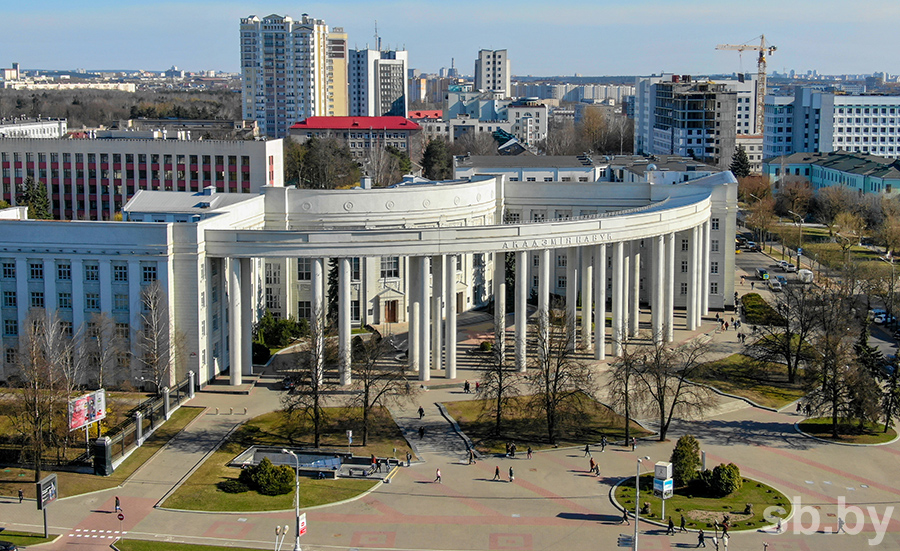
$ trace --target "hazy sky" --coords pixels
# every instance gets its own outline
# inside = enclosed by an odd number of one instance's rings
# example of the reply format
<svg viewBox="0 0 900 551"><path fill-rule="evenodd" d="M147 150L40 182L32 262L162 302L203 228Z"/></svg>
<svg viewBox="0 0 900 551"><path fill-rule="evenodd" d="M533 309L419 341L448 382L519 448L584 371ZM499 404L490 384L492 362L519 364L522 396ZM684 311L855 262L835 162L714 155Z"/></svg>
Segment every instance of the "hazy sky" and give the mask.
<svg viewBox="0 0 900 551"><path fill-rule="evenodd" d="M449 65L453 56L460 71L471 75L478 49L509 49L513 75L627 75L672 72L689 74L755 71L755 54L715 51L716 44L751 42L762 33L779 49L769 60L769 70L816 70L825 74L887 72L900 73L900 34L895 30L900 17L900 3L896 0L634 0L554 1L520 0L391 1L333 0L329 2L283 2L188 0L169 2L149 0L0 0L0 13L5 25L0 37L0 66L7 67L16 60L24 69L132 69L163 70L173 65L188 71L211 70L239 71L238 33L240 17L277 13L297 18L303 13L325 20L329 27L342 26L349 35L350 48L373 45L375 20L384 47L407 47L412 68L432 72Z"/></svg>

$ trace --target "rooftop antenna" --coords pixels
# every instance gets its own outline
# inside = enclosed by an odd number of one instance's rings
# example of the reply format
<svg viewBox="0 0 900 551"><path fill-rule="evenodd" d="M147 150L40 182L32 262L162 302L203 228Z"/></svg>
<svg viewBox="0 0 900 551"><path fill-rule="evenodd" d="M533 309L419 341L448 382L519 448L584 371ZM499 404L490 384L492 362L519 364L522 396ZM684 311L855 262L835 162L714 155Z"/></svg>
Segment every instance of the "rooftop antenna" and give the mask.
<svg viewBox="0 0 900 551"><path fill-rule="evenodd" d="M376 49L381 52L381 43L380 39L378 35L377 22L377 20L375 20L375 36L374 34Z"/></svg>

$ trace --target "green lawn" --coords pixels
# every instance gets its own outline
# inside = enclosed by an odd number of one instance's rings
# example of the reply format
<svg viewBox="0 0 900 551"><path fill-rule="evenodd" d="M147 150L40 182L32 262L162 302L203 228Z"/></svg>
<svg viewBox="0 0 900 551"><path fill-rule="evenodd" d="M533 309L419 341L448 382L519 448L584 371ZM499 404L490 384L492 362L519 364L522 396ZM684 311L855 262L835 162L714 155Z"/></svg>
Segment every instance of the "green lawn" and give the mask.
<svg viewBox="0 0 900 551"><path fill-rule="evenodd" d="M450 414L459 424L462 431L472 440L479 451L493 453L504 451L506 442L516 442L518 452L524 452L529 445L535 449L550 448L543 417L528 405L528 397L518 397L511 400L504 417L503 431L500 435L494 434L494 419L492 411L484 411L491 406L484 400L449 402L444 404ZM587 442L596 443L604 433L611 442L622 439L624 435L624 418L613 412L604 405L591 401L586 415L570 420L566 423L558 440L558 446L583 445ZM633 422L631 422L631 434L639 437L651 434Z"/></svg>
<svg viewBox="0 0 900 551"><path fill-rule="evenodd" d="M131 540L123 540L116 541L116 547L121 551L257 551L259 549L230 546L217 546L195 545L179 543L153 541ZM289 548L287 544L282 548ZM290 536L286 539L290 540Z"/></svg>
<svg viewBox="0 0 900 551"><path fill-rule="evenodd" d="M780 364L768 362L759 362L741 354L735 354L728 357L706 364L698 377L693 378L694 382L706 384L726 393L744 397L760 405L778 409L803 397L805 393L800 384L788 384L786 368Z"/></svg>
<svg viewBox="0 0 900 551"><path fill-rule="evenodd" d="M200 467L163 505L167 508L215 511L258 511L291 509L295 505L293 492L277 496L265 496L253 491L231 494L218 490L217 483L238 478L239 470L226 464L251 445L297 447L313 447L309 426L286 424L282 412L272 412L252 419L242 426L215 452ZM373 411L374 427L367 446L361 446L362 431L357 420L359 411L354 408L327 408L326 428L322 440L322 449L347 451L346 430L354 430L354 444L351 449L355 455L393 457L393 448L397 448L397 458L405 457L406 452L411 450L387 411L382 409ZM361 479L320 480L300 477L300 495L301 507L308 507L335 502L354 497L374 486L377 481Z"/></svg>
<svg viewBox="0 0 900 551"><path fill-rule="evenodd" d="M877 444L891 441L897 437L897 433L893 428L889 428L887 432L884 431L884 425L879 423L864 423L861 429L857 421L839 420L838 428L839 436L836 440L832 435L832 419L828 417L820 417L805 420L799 424L800 430L815 437L842 443L865 444Z"/></svg>
<svg viewBox="0 0 900 551"><path fill-rule="evenodd" d="M721 523L726 513L730 518L730 527L735 530L758 529L769 524L762 516L768 506L779 506L784 508L786 512L783 518L787 518L791 510L791 504L787 497L769 486L751 479L743 478L743 486L732 494L723 498L716 498L699 495L692 495L690 488L676 489L672 498L666 500L666 518L671 517L677 526L681 515L685 516L687 527L693 529L714 529L714 520ZM651 509L651 515L641 515L654 520L661 521L661 500L652 494L653 474L642 474L641 479L641 506L649 501ZM615 489L615 497L620 505L633 512L635 504L634 477L630 477ZM747 504L752 505L752 514L744 514Z"/></svg>
<svg viewBox="0 0 900 551"><path fill-rule="evenodd" d="M144 445L136 450L108 477L96 476L92 474L74 473L61 471L57 473L59 484L60 497L67 497L118 486L198 415L202 412L202 408L183 406L172 414L169 420L160 427L145 441ZM0 495L16 496L19 488L23 489L27 497L34 498L34 471L29 469L5 468L0 471Z"/></svg>
<svg viewBox="0 0 900 551"><path fill-rule="evenodd" d="M0 529L0 540L9 541L22 548L23 547L36 545L53 541L57 536L51 533L49 538L44 538L42 533L32 533L11 531Z"/></svg>

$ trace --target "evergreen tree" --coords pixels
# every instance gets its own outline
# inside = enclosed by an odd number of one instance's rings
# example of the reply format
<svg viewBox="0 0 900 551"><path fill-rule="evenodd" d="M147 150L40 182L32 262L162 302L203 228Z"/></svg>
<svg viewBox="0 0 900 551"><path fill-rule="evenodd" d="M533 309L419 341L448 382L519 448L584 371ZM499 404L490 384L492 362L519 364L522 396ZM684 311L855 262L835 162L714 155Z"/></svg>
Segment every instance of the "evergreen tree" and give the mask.
<svg viewBox="0 0 900 551"><path fill-rule="evenodd" d="M423 154L423 159L422 163L425 177L432 180L444 180L452 177L452 158L445 142L441 139L430 139Z"/></svg>
<svg viewBox="0 0 900 551"><path fill-rule="evenodd" d="M744 146L738 146L736 150L731 164L729 169L735 177L739 179L748 177L750 174L750 164L749 159L743 147Z"/></svg>
<svg viewBox="0 0 900 551"><path fill-rule="evenodd" d="M19 204L28 207L28 215L30 219L40 219L47 220L52 219L52 215L50 203L46 190L46 186L41 182L36 180L28 175L20 188L20 193L18 199Z"/></svg>
<svg viewBox="0 0 900 551"><path fill-rule="evenodd" d="M673 469L673 482L676 487L684 487L694 479L697 475L698 470L701 464L699 443L691 434L687 434L679 438L670 458Z"/></svg>
<svg viewBox="0 0 900 551"><path fill-rule="evenodd" d="M326 325L331 326L336 325L339 320L339 259L333 257L329 259L329 265L326 284L327 296Z"/></svg>

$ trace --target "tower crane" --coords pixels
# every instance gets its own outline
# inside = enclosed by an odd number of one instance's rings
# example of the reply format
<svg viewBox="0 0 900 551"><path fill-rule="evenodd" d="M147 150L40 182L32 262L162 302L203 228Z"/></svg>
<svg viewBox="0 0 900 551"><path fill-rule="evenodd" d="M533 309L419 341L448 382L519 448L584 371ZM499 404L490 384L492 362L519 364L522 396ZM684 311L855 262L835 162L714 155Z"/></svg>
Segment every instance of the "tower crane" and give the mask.
<svg viewBox="0 0 900 551"><path fill-rule="evenodd" d="M765 35L760 35L760 45L743 44L739 45L725 44L717 45L716 50L735 50L740 52L747 51L758 51L758 70L756 96L756 110L755 133L762 133L764 121L764 98L766 91L766 55L770 55L775 52L777 48L770 44L766 44Z"/></svg>

